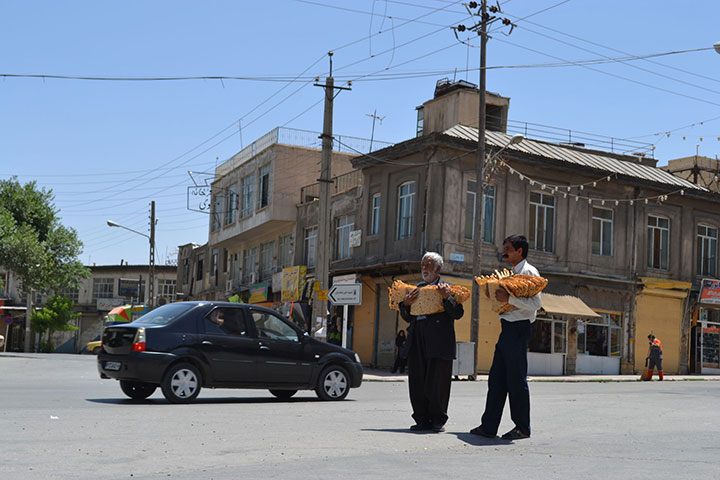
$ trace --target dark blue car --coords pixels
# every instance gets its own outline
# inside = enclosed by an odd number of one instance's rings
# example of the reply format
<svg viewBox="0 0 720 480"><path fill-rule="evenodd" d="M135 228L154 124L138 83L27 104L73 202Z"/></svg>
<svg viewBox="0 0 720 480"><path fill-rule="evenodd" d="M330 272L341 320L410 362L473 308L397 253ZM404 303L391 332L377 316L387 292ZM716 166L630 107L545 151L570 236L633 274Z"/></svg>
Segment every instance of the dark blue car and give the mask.
<svg viewBox="0 0 720 480"><path fill-rule="evenodd" d="M102 339L102 348L98 356L98 369L101 377L118 379L123 392L132 399L146 399L160 386L165 397L172 403L190 403L196 399L202 387L221 388L250 388L267 389L278 398L289 398L302 389L313 389L321 400L343 400L351 389L361 386L363 372L359 356L350 350L313 339L286 318L270 309L253 305L221 302L178 302L159 307L131 323L106 327Z"/></svg>

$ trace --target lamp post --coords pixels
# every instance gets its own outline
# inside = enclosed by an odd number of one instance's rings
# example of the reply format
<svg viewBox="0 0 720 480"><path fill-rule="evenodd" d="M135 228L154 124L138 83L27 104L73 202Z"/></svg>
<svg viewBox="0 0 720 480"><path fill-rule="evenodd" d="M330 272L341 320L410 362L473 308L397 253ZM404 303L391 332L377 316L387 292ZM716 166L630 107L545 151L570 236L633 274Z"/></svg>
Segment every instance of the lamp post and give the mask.
<svg viewBox="0 0 720 480"><path fill-rule="evenodd" d="M148 238L150 247L149 252L149 269L148 292L148 307L151 311L154 307L154 296L155 244L155 202L151 201L150 228L150 235L149 235L119 224L111 220L107 220L107 225L110 227L116 227L124 229Z"/></svg>
<svg viewBox="0 0 720 480"><path fill-rule="evenodd" d="M720 54L720 41L714 43L713 47L718 54Z"/></svg>

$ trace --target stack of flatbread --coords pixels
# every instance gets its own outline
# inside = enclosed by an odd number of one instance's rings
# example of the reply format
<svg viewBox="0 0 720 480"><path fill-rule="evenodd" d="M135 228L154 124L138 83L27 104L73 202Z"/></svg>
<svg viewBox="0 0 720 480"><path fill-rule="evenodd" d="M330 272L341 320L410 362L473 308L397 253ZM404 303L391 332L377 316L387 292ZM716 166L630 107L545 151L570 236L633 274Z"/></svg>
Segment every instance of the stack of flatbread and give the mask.
<svg viewBox="0 0 720 480"><path fill-rule="evenodd" d="M531 297L542 291L546 286L548 282L547 278L530 275L516 275L507 268L500 272L496 271L491 275L474 277L475 281L483 290L485 294L491 301L491 306L492 310L499 314L504 313L516 308L512 305L506 302L499 302L495 297L495 292L499 289L503 289L510 295L514 297Z"/></svg>
<svg viewBox="0 0 720 480"><path fill-rule="evenodd" d="M442 297L436 285L420 286L418 299L410 306L410 313L413 315L428 315L444 311ZM393 310L399 310L398 304L403 301L407 293L416 288L416 286L405 283L397 279L388 289L389 293L389 307ZM453 297L458 304L465 302L470 297L471 292L468 288L458 285L449 285Z"/></svg>

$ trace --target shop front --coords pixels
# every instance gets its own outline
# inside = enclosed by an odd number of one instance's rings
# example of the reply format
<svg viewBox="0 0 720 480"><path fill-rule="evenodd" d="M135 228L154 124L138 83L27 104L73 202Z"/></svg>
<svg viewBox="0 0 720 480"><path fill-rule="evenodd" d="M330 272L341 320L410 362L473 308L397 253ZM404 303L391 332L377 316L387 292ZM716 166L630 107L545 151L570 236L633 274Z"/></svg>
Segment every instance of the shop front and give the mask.
<svg viewBox="0 0 720 480"><path fill-rule="evenodd" d="M691 372L702 374L720 374L720 280L703 279L696 309L697 314L691 334Z"/></svg>
<svg viewBox="0 0 720 480"><path fill-rule="evenodd" d="M576 364L577 326L587 321L594 321L602 317L588 307L580 298L567 295L563 296L546 293L542 293L542 307L539 311L533 326L533 333L529 343L528 362L528 375L571 375L576 373Z"/></svg>

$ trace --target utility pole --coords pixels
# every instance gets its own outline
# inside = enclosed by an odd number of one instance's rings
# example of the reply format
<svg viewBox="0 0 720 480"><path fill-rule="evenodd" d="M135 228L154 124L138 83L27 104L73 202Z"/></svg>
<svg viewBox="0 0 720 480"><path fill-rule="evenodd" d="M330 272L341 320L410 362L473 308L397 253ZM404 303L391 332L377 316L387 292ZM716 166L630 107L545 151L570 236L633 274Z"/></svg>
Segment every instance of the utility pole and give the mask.
<svg viewBox="0 0 720 480"><path fill-rule="evenodd" d="M369 153L372 152L372 146L374 137L374 133L375 125L376 120L379 120L380 124L382 124L382 120L386 117L380 117L376 116L377 110L375 109L373 114L365 114L373 119L371 134L370 145L369 149Z"/></svg>
<svg viewBox="0 0 720 480"><path fill-rule="evenodd" d="M154 309L155 293L154 283L155 279L155 225L156 221L155 216L155 201L151 201L150 222L150 235L149 240L150 244L149 257L149 283L148 287L149 301L149 310Z"/></svg>
<svg viewBox="0 0 720 480"><path fill-rule="evenodd" d="M324 107L323 131L320 137L322 141L321 164L319 183L318 233L315 279L320 283L319 290L326 293L329 287L329 264L331 248L330 207L331 166L333 143L333 102L335 95L335 90L351 90L347 87L335 87L332 72L332 51L328 52L330 64L329 74L324 85L315 82L315 86L323 87L325 95ZM319 291L313 303L313 311L310 326L318 318L325 318L327 309L326 300L319 300Z"/></svg>
<svg viewBox="0 0 720 480"><path fill-rule="evenodd" d="M501 18L488 14L487 0L482 0L479 5L473 0L466 5L467 12L474 16L480 16L480 22L470 27L460 25L453 30L458 41L464 42L458 37L458 33L467 30L476 32L480 37L479 101L478 120L478 143L475 173L475 226L473 238L473 273L477 275L481 274L481 261L483 238L483 223L485 167L486 150L485 146L486 114L486 49L488 38L488 26L498 20L502 21L503 25L510 26L510 33L515 25L507 18ZM475 344L474 355L474 373L477 369L477 352L479 337L479 302L480 288L474 281L471 306L470 341ZM502 13L499 5L489 7L491 14ZM479 8L479 13L474 13L470 9Z"/></svg>

